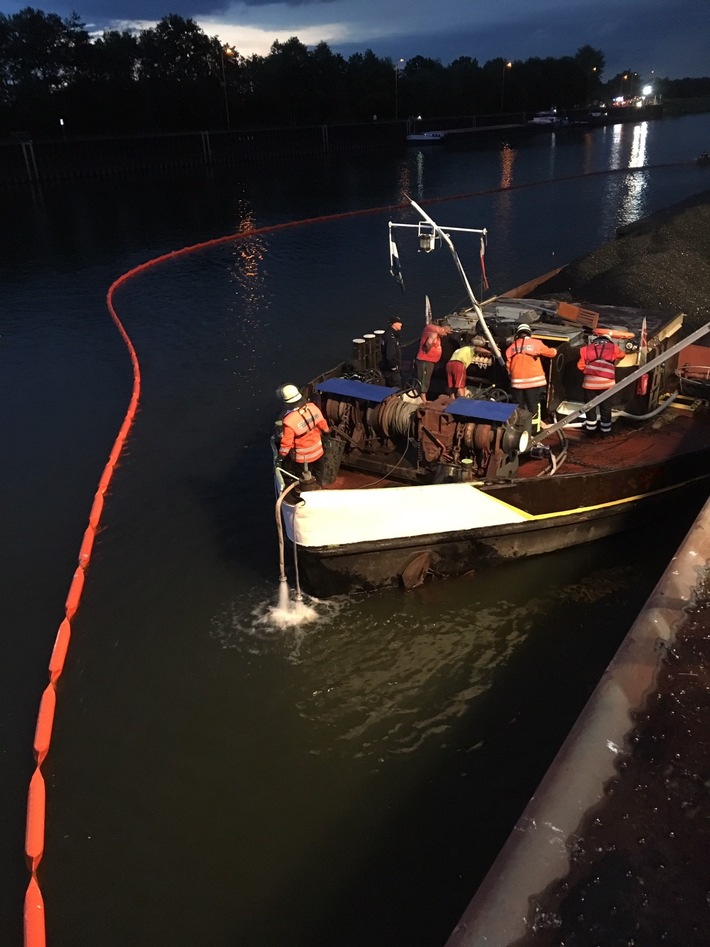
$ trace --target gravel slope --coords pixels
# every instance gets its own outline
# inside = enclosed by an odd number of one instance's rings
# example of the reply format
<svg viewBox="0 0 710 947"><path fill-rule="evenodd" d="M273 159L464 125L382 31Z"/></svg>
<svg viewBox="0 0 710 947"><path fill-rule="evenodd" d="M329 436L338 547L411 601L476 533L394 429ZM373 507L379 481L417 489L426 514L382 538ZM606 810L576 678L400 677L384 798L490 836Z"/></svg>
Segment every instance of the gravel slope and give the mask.
<svg viewBox="0 0 710 947"><path fill-rule="evenodd" d="M575 261L562 272L535 290L535 295L579 301L584 303L618 305L685 313L687 317L681 332L686 335L710 320L710 191L705 191L618 231L616 238L584 258Z"/></svg>

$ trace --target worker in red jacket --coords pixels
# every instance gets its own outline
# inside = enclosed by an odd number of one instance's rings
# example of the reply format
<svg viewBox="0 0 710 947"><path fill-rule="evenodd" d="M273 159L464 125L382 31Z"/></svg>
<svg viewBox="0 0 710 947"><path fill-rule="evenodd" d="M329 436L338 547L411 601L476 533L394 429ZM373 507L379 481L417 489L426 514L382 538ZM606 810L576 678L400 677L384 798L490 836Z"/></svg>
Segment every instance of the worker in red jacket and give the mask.
<svg viewBox="0 0 710 947"><path fill-rule="evenodd" d="M277 389L277 395L287 407L282 418L282 435L279 446L279 454L281 458L290 457L301 469L301 478L305 480L312 479L311 466L323 456L324 451L321 434L329 432L329 426L318 406L306 399L295 385L287 384Z"/></svg>
<svg viewBox="0 0 710 947"><path fill-rule="evenodd" d="M553 358L556 354L556 350L544 344L541 340L533 338L530 326L523 323L518 326L512 343L505 352L507 370L510 377L510 382L516 402L520 408L529 411L533 416L537 414L547 382L545 372L539 357Z"/></svg>
<svg viewBox="0 0 710 947"><path fill-rule="evenodd" d="M451 327L446 319L441 319L425 326L420 339L420 345L415 360L415 367L421 390L421 400L425 403L428 399L428 393L433 371L442 356L442 348L441 339L452 332Z"/></svg>
<svg viewBox="0 0 710 947"><path fill-rule="evenodd" d="M580 350L580 355L577 366L583 373L583 388L588 395L590 400L598 394L614 386L616 382L616 363L624 357L624 353L613 341L609 335L600 334ZM587 411L584 430L589 435L596 436L598 429L601 436L611 435L612 421L611 398Z"/></svg>

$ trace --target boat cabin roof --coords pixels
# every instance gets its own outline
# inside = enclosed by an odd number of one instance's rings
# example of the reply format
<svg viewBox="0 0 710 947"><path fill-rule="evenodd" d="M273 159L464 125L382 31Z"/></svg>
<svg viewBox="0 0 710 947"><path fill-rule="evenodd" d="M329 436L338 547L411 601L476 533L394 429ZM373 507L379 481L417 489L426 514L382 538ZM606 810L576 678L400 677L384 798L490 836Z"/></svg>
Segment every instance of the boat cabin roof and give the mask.
<svg viewBox="0 0 710 947"><path fill-rule="evenodd" d="M500 340L513 336L518 325L524 323L530 325L533 335L553 343L569 342L572 346L584 344L592 331L585 322L564 319L557 314L558 301L541 299L518 299L507 297L500 297L482 304L482 309L486 323L494 336ZM683 314L671 315L667 312L585 303L575 303L571 308L598 315L597 329L602 328L633 333L636 343L640 341L643 317L645 316L649 346L674 334L682 326ZM477 312L472 309L461 309L446 317L454 330L459 332L479 330Z"/></svg>

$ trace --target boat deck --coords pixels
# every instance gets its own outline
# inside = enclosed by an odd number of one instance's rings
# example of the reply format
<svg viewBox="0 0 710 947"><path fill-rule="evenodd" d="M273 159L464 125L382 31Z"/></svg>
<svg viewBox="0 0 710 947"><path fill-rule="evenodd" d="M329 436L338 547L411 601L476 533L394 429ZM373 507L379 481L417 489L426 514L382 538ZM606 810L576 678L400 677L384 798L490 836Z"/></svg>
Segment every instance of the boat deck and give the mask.
<svg viewBox="0 0 710 947"><path fill-rule="evenodd" d="M680 396L671 408L658 417L652 426L641 429L631 420L620 418L614 421L612 435L602 438L589 436L581 428L565 429L563 434L550 434L549 445L557 459L564 452L563 461L556 475L587 473L630 467L635 464L652 464L661 463L681 453L690 453L710 447L710 405ZM381 488L402 486L402 478L383 476L378 472L341 467L334 481L321 488L327 490ZM526 455L521 461L517 480L542 477L550 465L548 459Z"/></svg>
<svg viewBox="0 0 710 947"><path fill-rule="evenodd" d="M634 421L621 418L614 421L611 435L602 438L589 436L581 429L565 430L564 435L568 446L561 474L579 473L631 466L640 463L660 463L678 455L704 449L710 446L710 406L679 397L674 406L662 414L651 427L639 429ZM532 458L521 463L519 478L538 476L546 465L544 461ZM557 453L559 441L557 435L552 434L548 442L553 451Z"/></svg>

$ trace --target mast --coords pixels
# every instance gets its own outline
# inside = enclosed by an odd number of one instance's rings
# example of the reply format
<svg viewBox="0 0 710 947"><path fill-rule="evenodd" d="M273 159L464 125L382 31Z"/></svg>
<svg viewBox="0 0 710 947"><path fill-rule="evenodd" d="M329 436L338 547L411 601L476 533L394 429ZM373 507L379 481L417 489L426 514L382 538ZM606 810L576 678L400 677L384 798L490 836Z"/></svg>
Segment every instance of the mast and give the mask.
<svg viewBox="0 0 710 947"><path fill-rule="evenodd" d="M436 234L445 242L452 255L469 297L472 307L476 313L479 322L490 346L500 364L505 366L505 361L488 327L479 303L472 289L469 281L453 243L448 233L441 228L415 201L405 195L412 206L433 229ZM485 232L468 230L468 232Z"/></svg>

